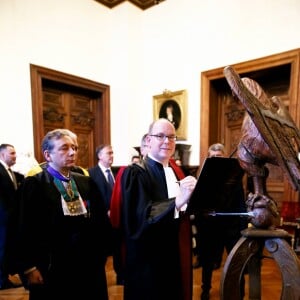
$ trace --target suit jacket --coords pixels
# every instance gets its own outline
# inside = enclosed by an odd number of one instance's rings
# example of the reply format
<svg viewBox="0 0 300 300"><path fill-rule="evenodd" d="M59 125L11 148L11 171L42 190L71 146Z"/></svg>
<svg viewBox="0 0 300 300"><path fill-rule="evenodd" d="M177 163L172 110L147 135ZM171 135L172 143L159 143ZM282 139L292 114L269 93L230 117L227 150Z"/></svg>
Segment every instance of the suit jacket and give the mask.
<svg viewBox="0 0 300 300"><path fill-rule="evenodd" d="M88 169L89 176L93 179L97 186L99 191L100 191L102 198L104 199L107 211L110 209L110 204L112 192L112 190L108 182L107 181L105 176L102 171L98 165Z"/></svg>
<svg viewBox="0 0 300 300"><path fill-rule="evenodd" d="M0 285L2 285L7 278L10 271L10 259L11 247L13 236L13 231L14 221L13 215L15 211L17 190L16 191L12 181L5 167L0 163L0 264L1 268L0 275ZM14 172L18 186L24 178L22 174Z"/></svg>
<svg viewBox="0 0 300 300"><path fill-rule="evenodd" d="M20 273L35 266L42 272L44 279L50 288L42 294L41 299L55 299L58 293L69 299L77 296L86 299L94 299L96 294L101 299L107 299L107 289L105 273L105 267L106 257L110 250L111 236L111 228L102 198L95 184L90 177L71 172L79 192L89 212L88 216L65 216L63 213L61 195L53 182L53 178L46 169L34 176L26 177L20 188L20 192L18 196L19 204L18 232L17 247L18 251L16 255L17 267Z"/></svg>
<svg viewBox="0 0 300 300"><path fill-rule="evenodd" d="M9 214L13 208L15 201L16 189L15 191L14 185L10 177L10 176L4 166L0 163L0 210ZM17 182L18 186L19 186L24 178L24 176L18 172L14 172ZM0 221L0 222L3 221L3 217Z"/></svg>

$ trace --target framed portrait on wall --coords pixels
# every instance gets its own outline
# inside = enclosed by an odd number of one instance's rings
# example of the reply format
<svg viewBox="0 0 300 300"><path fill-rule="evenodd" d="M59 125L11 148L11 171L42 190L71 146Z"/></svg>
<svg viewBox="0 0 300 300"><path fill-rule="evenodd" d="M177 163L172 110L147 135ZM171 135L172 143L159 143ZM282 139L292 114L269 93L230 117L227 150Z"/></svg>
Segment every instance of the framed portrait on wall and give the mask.
<svg viewBox="0 0 300 300"><path fill-rule="evenodd" d="M187 90L181 90L173 92L166 90L162 94L153 96L153 116L154 120L161 118L165 118L169 120L174 126L176 130L176 134L179 140L187 140Z"/></svg>

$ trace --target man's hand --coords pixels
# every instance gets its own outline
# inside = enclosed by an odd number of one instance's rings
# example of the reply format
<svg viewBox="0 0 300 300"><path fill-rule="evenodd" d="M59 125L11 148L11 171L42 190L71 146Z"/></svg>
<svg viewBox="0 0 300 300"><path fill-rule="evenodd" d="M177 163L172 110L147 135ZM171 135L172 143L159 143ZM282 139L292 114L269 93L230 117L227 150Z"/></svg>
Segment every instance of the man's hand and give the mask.
<svg viewBox="0 0 300 300"><path fill-rule="evenodd" d="M180 210L183 205L187 204L194 189L197 181L195 177L191 176L188 176L178 182L180 187L180 191L175 200L175 202L177 210Z"/></svg>

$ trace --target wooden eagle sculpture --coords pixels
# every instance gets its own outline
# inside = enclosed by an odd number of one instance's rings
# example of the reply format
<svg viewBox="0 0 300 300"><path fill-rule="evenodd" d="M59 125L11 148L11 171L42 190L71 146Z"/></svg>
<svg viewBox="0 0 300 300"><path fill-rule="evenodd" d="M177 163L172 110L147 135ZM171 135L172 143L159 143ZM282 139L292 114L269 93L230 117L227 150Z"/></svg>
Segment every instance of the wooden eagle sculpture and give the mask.
<svg viewBox="0 0 300 300"><path fill-rule="evenodd" d="M250 222L257 228L261 228L265 229L274 227L278 219L279 215L276 202L268 194L266 188L266 182L268 175L268 170L265 163L273 164L280 167L294 189L299 191L300 187L300 165L299 161L300 143L300 132L292 118L279 97L268 98L261 86L255 81L249 78L241 78L231 66L224 67L224 75L233 93L234 97L238 98L244 106L247 112L244 118L241 130L241 137L237 149L237 155L240 165L253 180L253 192L249 193L246 200L247 209L251 214Z"/></svg>

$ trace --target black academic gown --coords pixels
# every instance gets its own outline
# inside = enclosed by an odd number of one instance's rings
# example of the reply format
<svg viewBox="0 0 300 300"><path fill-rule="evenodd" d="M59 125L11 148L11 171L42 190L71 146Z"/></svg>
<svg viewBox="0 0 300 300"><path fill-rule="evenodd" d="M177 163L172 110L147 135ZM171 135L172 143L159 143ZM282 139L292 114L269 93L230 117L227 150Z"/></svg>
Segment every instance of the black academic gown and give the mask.
<svg viewBox="0 0 300 300"><path fill-rule="evenodd" d="M110 225L103 202L95 184L89 177L74 173L72 174L82 198L86 203L89 212L88 216L64 216L61 203L61 196L53 182L53 177L44 169L42 172L34 176L27 177L20 189L19 201L18 232L17 246L18 254L16 258L18 271L22 274L26 270L35 266L41 271L45 281L44 286L33 288L29 287L31 299L47 300L60 298L65 299L108 299L105 266L107 251L110 241Z"/></svg>
<svg viewBox="0 0 300 300"><path fill-rule="evenodd" d="M125 237L126 256L125 261L125 271L124 300L163 300L167 299L178 300L185 299L183 289L180 249L180 219L174 219L175 203L175 198L168 199L167 187L164 173L162 165L149 158L145 158L144 167L134 164L125 169L122 178L122 218ZM188 252L191 250L189 241L186 245Z"/></svg>

